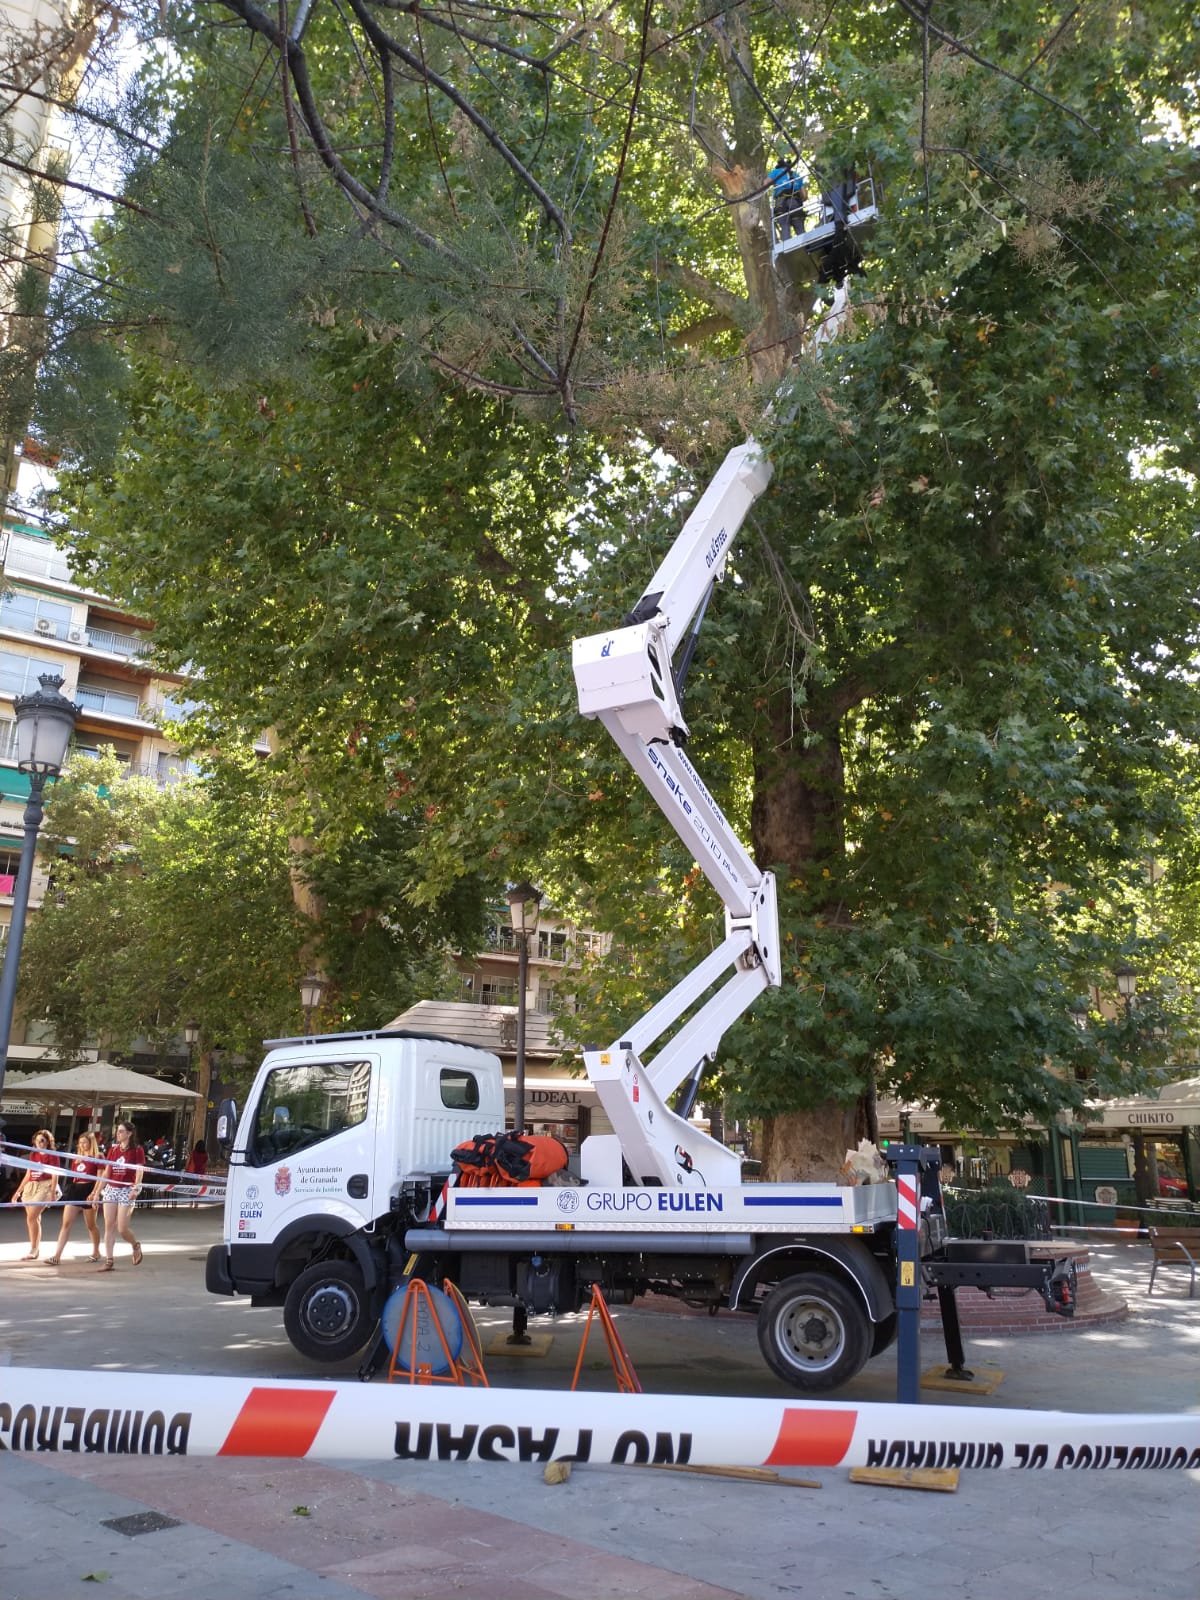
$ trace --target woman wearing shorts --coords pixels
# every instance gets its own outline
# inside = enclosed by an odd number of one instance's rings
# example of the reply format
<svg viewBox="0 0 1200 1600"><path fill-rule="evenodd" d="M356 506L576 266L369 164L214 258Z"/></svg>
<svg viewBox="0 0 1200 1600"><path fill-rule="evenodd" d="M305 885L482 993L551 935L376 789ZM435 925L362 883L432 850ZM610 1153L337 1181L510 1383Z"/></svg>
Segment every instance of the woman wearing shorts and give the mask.
<svg viewBox="0 0 1200 1600"><path fill-rule="evenodd" d="M56 1265L60 1263L67 1240L77 1218L82 1214L92 1243L91 1262L100 1263L100 1235L97 1217L100 1189L98 1178L104 1163L98 1142L94 1135L85 1132L78 1136L76 1156L70 1160L63 1188L64 1209L62 1222L54 1254L44 1259L49 1264Z"/></svg>
<svg viewBox="0 0 1200 1600"><path fill-rule="evenodd" d="M58 1157L53 1154L54 1142L52 1133L45 1128L34 1133L33 1148L28 1156L30 1164L13 1197L14 1201L24 1204L30 1249L24 1260L38 1259L42 1238L42 1218L44 1209L57 1198Z"/></svg>
<svg viewBox="0 0 1200 1600"><path fill-rule="evenodd" d="M107 1152L106 1165L100 1174L99 1185L105 1220L105 1261L98 1270L105 1272L114 1270L114 1252L117 1232L131 1245L133 1265L140 1265L143 1256L142 1247L129 1228L129 1220L141 1189L146 1159L144 1149L133 1142L135 1131L131 1123L123 1120L116 1127L116 1141Z"/></svg>

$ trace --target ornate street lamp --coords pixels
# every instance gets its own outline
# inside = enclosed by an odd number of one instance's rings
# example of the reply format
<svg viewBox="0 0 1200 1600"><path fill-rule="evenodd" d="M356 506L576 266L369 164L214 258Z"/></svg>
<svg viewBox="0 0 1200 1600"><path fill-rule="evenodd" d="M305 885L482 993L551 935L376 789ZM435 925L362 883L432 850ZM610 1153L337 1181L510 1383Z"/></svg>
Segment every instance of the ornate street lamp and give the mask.
<svg viewBox="0 0 1200 1600"><path fill-rule="evenodd" d="M14 887L12 915L0 979L0 1087L2 1091L12 1028L18 972L37 840L44 813L43 792L47 780L61 772L78 715L78 707L59 692L64 679L56 672L39 675L40 690L14 699L18 768L30 776L30 792L23 819L24 837L18 875Z"/></svg>
<svg viewBox="0 0 1200 1600"><path fill-rule="evenodd" d="M186 1023L183 1031L188 1054L190 1076L195 1075L195 1052L200 1039L201 1027L200 1022L192 1020Z"/></svg>
<svg viewBox="0 0 1200 1600"><path fill-rule="evenodd" d="M1138 973L1137 969L1125 963L1121 963L1114 970L1114 975L1120 996L1124 1002L1127 1017L1131 1014L1133 1000L1137 991Z"/></svg>
<svg viewBox="0 0 1200 1600"><path fill-rule="evenodd" d="M524 1131L526 1043L526 999L529 940L537 925L542 895L531 883L524 881L510 889L507 896L514 934L518 948L518 976L516 1060L514 1087L514 1132L520 1134Z"/></svg>
<svg viewBox="0 0 1200 1600"><path fill-rule="evenodd" d="M300 988L302 1006L304 1014L304 1032L306 1037L311 1034L313 1013L320 1007L326 988L325 980L315 972L309 972L302 980Z"/></svg>

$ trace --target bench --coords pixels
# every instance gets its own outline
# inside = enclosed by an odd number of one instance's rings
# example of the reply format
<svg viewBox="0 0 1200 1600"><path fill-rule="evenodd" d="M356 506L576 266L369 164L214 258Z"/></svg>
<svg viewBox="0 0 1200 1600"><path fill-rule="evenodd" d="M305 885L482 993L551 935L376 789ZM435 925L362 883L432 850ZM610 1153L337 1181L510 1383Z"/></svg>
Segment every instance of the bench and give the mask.
<svg viewBox="0 0 1200 1600"><path fill-rule="evenodd" d="M1189 1298L1194 1298L1195 1292L1197 1267L1200 1262L1200 1227L1173 1228L1151 1226L1148 1231L1153 1255L1153 1261L1147 1293L1151 1293L1159 1266L1179 1266L1190 1272Z"/></svg>

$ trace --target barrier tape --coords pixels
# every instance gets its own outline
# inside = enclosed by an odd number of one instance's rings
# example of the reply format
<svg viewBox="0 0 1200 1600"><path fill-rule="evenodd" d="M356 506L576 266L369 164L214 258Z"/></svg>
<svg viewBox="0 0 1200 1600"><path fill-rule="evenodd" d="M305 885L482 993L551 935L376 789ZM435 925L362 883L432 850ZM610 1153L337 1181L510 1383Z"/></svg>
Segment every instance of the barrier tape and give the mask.
<svg viewBox="0 0 1200 1600"><path fill-rule="evenodd" d="M70 1152L55 1151L50 1153L56 1157L55 1173L59 1181L77 1176L90 1177L94 1180L109 1163L104 1157L85 1158L93 1164L94 1172L79 1174L72 1170L70 1163L79 1158ZM5 1164L15 1169L26 1170L38 1169L49 1170L43 1162L32 1161L14 1153L11 1145L5 1148ZM151 1173L177 1181L183 1178L199 1178L202 1174L181 1172L180 1168L159 1168L147 1163L141 1163L143 1174ZM135 1164L129 1163L130 1171Z"/></svg>
<svg viewBox="0 0 1200 1600"><path fill-rule="evenodd" d="M1200 1415L1101 1415L890 1404L857 1405L767 1399L428 1387L394 1384L383 1390L358 1383L308 1384L215 1377L0 1368L0 1449L20 1452L171 1456L252 1456L333 1461L575 1462L836 1468L857 1466L1139 1470L1200 1468Z"/></svg>
<svg viewBox="0 0 1200 1600"><path fill-rule="evenodd" d="M135 1203L143 1205L165 1202L180 1203L203 1199L204 1203L224 1203L225 1185L206 1179L197 1184L198 1174L185 1174L176 1169L165 1169L143 1164L143 1174L151 1173L173 1180L168 1183L142 1183L142 1197ZM67 1201L61 1198L51 1201L11 1201L0 1203L0 1210L35 1206L45 1209L69 1204L80 1205L79 1201ZM43 1164L28 1160L14 1153L14 1147L10 1145L5 1148L6 1164L19 1170L30 1170L36 1167L44 1169ZM69 1153L55 1151L58 1161L57 1180L60 1184L77 1175L70 1170L69 1162L76 1158ZM90 1158L101 1171L106 1164L103 1158ZM32 1147L21 1146L16 1148L32 1150Z"/></svg>

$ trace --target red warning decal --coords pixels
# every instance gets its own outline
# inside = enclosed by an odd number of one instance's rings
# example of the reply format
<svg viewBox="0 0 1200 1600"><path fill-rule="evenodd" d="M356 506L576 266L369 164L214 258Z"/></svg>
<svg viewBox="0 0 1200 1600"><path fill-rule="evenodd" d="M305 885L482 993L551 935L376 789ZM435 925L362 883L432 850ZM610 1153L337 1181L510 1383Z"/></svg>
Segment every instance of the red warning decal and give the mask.
<svg viewBox="0 0 1200 1600"><path fill-rule="evenodd" d="M836 1466L842 1463L850 1447L858 1415L856 1410L835 1410L805 1411L786 1409L784 1414L775 1443L764 1463L769 1466Z"/></svg>
<svg viewBox="0 0 1200 1600"><path fill-rule="evenodd" d="M312 1445L337 1392L332 1390L268 1388L255 1387L251 1390L218 1454L226 1456L304 1457Z"/></svg>

